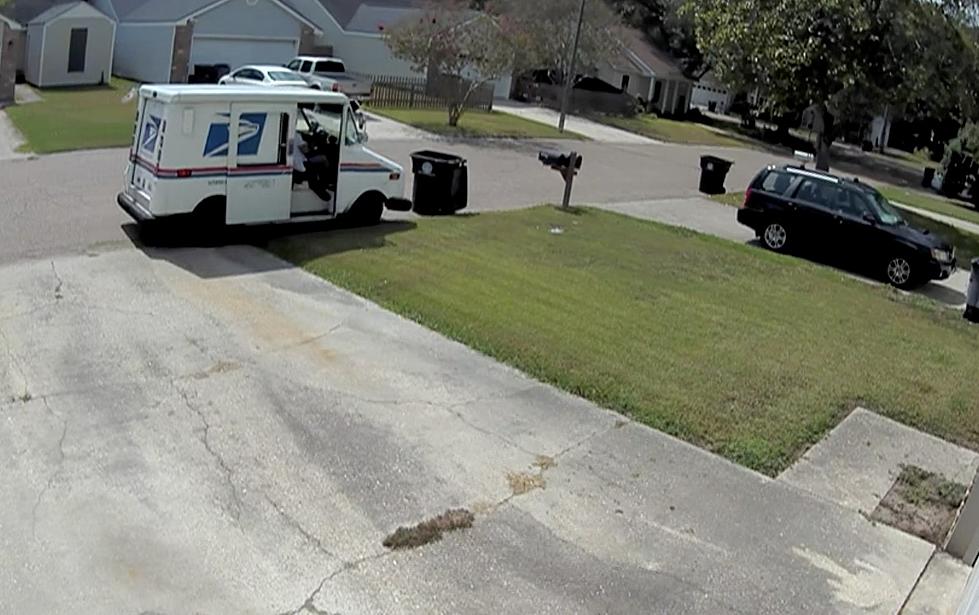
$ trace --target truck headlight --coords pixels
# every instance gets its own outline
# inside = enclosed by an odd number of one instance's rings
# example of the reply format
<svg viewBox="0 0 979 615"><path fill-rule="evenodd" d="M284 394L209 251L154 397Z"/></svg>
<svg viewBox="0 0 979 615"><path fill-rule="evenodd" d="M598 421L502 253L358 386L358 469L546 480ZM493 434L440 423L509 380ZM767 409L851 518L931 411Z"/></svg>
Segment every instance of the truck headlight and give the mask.
<svg viewBox="0 0 979 615"><path fill-rule="evenodd" d="M933 259L939 262L944 263L950 262L952 259L952 253L948 251L941 249L932 249L931 254Z"/></svg>

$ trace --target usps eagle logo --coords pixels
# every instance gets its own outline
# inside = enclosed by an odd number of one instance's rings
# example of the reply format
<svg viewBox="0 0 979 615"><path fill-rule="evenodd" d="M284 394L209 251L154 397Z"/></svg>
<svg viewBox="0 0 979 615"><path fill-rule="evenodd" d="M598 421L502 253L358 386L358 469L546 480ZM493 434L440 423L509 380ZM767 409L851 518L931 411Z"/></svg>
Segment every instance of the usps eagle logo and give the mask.
<svg viewBox="0 0 979 615"><path fill-rule="evenodd" d="M149 152L154 152L156 148L161 126L161 118L153 115L149 115L147 120L144 125L143 130L143 135L141 143L141 148Z"/></svg>
<svg viewBox="0 0 979 615"><path fill-rule="evenodd" d="M238 146L237 151L237 156L253 156L258 154L267 114L263 113L247 113L241 115L237 124L236 133ZM223 157L228 156L230 129L230 114L219 114L229 120L229 121L212 123L209 128L204 150L204 157Z"/></svg>

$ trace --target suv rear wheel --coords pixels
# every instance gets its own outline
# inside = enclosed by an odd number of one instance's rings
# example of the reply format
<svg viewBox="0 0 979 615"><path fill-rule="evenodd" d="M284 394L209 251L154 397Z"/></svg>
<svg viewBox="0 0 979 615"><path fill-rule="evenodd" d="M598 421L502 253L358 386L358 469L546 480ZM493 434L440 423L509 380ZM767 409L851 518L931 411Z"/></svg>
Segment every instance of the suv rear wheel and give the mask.
<svg viewBox="0 0 979 615"><path fill-rule="evenodd" d="M913 261L909 258L902 255L898 255L893 257L887 261L886 270L886 278L889 283L894 286L903 289L909 289L915 287L917 280L917 272Z"/></svg>
<svg viewBox="0 0 979 615"><path fill-rule="evenodd" d="M786 252L789 245L789 231L785 224L779 221L772 221L767 224L761 234L761 239L766 248L776 252Z"/></svg>

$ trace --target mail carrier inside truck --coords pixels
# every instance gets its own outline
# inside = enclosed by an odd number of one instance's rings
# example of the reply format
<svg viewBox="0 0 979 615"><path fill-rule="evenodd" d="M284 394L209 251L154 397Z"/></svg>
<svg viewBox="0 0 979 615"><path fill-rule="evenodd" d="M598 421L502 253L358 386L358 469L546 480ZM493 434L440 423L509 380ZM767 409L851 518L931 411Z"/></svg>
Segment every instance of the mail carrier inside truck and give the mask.
<svg viewBox="0 0 979 615"><path fill-rule="evenodd" d="M410 209L410 202L405 199L403 167L365 147L368 138L359 125L345 95L300 88L263 88L244 86L150 85L140 87L137 119L123 191L118 195L118 204L140 224L160 220L193 220L206 225L233 225L328 220L343 216L359 224L378 223L385 207L402 211Z"/></svg>

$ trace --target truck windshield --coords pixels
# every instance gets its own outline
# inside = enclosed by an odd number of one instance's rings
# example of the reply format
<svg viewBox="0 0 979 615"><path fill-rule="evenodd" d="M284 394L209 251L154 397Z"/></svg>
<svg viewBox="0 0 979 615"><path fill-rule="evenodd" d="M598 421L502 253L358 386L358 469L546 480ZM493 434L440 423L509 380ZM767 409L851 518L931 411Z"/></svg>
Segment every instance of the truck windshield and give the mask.
<svg viewBox="0 0 979 615"><path fill-rule="evenodd" d="M314 70L315 73L345 73L345 67L343 62L332 60L327 61L320 61L316 62Z"/></svg>
<svg viewBox="0 0 979 615"><path fill-rule="evenodd" d="M300 115L297 122L297 132L311 133L318 129L325 131L326 133L339 139L343 105L318 105L312 106L300 105Z"/></svg>

